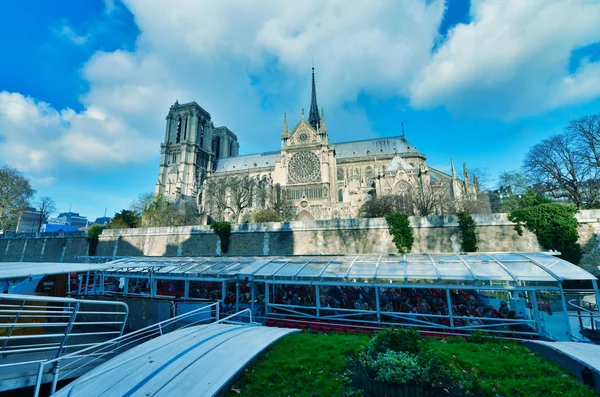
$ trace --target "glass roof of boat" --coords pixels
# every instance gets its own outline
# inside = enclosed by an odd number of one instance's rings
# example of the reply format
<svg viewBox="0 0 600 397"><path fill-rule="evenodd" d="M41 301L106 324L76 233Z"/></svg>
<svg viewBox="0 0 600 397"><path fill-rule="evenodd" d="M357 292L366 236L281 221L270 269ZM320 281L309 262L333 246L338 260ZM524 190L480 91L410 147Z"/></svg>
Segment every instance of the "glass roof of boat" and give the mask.
<svg viewBox="0 0 600 397"><path fill-rule="evenodd" d="M153 272L156 277L167 276L171 277L241 279L291 281L371 282L400 283L419 281L445 283L453 281L466 283L473 282L554 282L566 280L592 280L597 278L575 265L549 254L539 253L485 253L463 254L347 255L266 256L248 257L137 257L125 258L106 263L105 273L135 275Z"/></svg>

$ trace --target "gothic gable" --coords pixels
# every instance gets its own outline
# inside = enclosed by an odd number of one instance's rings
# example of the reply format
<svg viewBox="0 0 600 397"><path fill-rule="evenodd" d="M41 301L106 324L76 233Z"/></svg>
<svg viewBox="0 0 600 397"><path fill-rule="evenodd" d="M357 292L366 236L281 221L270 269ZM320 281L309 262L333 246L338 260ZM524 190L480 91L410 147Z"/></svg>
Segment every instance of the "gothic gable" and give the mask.
<svg viewBox="0 0 600 397"><path fill-rule="evenodd" d="M307 121L303 119L297 125L292 132L289 139L289 146L299 146L308 144L313 143L318 141L318 134Z"/></svg>

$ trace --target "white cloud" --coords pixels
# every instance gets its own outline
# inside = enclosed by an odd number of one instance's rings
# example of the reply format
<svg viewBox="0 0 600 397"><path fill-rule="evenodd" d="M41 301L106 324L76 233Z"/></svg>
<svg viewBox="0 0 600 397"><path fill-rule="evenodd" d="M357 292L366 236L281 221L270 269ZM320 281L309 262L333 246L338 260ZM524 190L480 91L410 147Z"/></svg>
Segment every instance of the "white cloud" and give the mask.
<svg viewBox="0 0 600 397"><path fill-rule="evenodd" d="M105 4L104 10L107 15L109 15L113 13L117 9L117 5L115 4L115 0L104 0L104 6Z"/></svg>
<svg viewBox="0 0 600 397"><path fill-rule="evenodd" d="M428 61L444 11L444 2L413 0L400 2L393 0L367 1L354 1L350 7L347 2L338 0L285 2L272 0L258 2L222 1L174 1L167 4L150 7L143 0L126 0L126 4L133 12L142 34L140 45L162 55L171 66L178 61L193 59L197 68L237 63L239 72L258 72L273 59L276 63L276 72L284 72L289 79L307 76L313 57L317 67L320 95L326 101L336 102L352 100L363 90L377 90L389 95L406 94L412 78ZM298 86L286 94L297 95ZM304 79L302 90L310 88Z"/></svg>
<svg viewBox="0 0 600 397"><path fill-rule="evenodd" d="M23 171L28 172L43 183L52 183L52 176L46 173L59 170L63 166L77 165L90 166L116 165L141 161L149 157L156 149L153 143L118 117L107 115L100 109L94 107L77 114L70 108L59 112L46 103L37 101L17 93L10 93L3 91L0 95L0 135L3 139L3 143L0 147L0 157L7 163ZM136 148L134 156L130 148Z"/></svg>
<svg viewBox="0 0 600 397"><path fill-rule="evenodd" d="M72 42L77 45L83 45L87 43L89 39L89 35L81 35L76 32L72 27L65 23L64 22L61 26L54 29L54 32L60 36L66 37L68 39Z"/></svg>
<svg viewBox="0 0 600 397"><path fill-rule="evenodd" d="M411 94L411 104L417 108L443 106L461 114L511 118L516 118L538 113L553 108L592 99L600 95L600 81L597 74L600 63L585 64L570 76L568 70L572 50L600 41L600 2L584 0L512 0L508 1L478 0L471 3L471 23L458 25L449 32L447 40L437 49L430 63L413 83Z"/></svg>
<svg viewBox="0 0 600 397"><path fill-rule="evenodd" d="M164 134L164 116L176 98L182 103L194 100L210 112L216 125L228 125L240 138L243 152L277 149L283 111L288 113L288 122L294 125L300 116L300 108L309 106L310 66L314 57L316 67L319 105L325 106L330 133L335 141L364 138L376 135L364 110L351 106L362 92L385 98L407 97L415 108L443 106L458 114L512 118L597 98L600 94L600 65L584 60L574 74L567 73L572 50L600 40L600 3L591 1L495 0L472 0L471 23L455 26L441 44L438 32L445 8L444 0L369 0L348 2L343 0L315 1L192 1L148 2L144 0L125 0L124 5L130 9L140 32L135 51L96 52L81 70L90 88L80 99L85 109L79 113L71 109L58 110L45 103L17 93L0 93L0 134L4 139L0 154L9 164L45 177L55 176L58 162L106 169L155 157ZM57 32L80 44L88 40L63 23ZM121 4L105 0L105 13L112 14Z"/></svg>

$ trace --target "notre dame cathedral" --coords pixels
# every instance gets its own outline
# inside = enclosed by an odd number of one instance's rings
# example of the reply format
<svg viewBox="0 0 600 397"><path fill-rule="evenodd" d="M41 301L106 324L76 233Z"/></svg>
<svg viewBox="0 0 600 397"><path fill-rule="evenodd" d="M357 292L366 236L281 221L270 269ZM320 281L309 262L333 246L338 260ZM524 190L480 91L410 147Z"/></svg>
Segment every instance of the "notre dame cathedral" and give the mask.
<svg viewBox="0 0 600 397"><path fill-rule="evenodd" d="M360 208L370 195L382 196L408 193L432 184L442 185L449 200L457 203L464 199L474 199L478 188L471 182L465 165L463 180L457 178L453 164L451 175L426 166L426 156L420 152L402 135L394 137L335 143L331 143L323 109L319 114L313 67L311 102L307 120L303 109L300 121L290 129L284 113L281 135L281 150L240 156L237 136L225 126L215 127L208 112L194 102L172 105L166 118L166 129L164 141L161 145L161 161L155 192L163 194L170 201L192 199L196 201L201 211L210 215L211 210L206 204L208 181L213 178L250 176L258 182L270 184L297 208L297 220L315 220L358 217ZM250 206L243 212L252 212L258 209Z"/></svg>

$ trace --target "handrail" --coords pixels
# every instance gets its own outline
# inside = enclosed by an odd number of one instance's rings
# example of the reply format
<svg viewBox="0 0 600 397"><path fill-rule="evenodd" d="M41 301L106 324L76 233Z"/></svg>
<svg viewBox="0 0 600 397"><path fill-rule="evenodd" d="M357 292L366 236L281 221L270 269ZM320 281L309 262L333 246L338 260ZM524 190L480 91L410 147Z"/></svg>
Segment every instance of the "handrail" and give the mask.
<svg viewBox="0 0 600 397"><path fill-rule="evenodd" d="M105 335L123 335L129 311L127 304L116 301L88 300L56 297L21 295L13 294L0 294L0 315L2 319L0 323L0 328L4 333L0 338L0 355L30 353L55 350L57 357L75 347L79 348L82 344L69 344L69 337ZM22 330L40 329L39 333L20 335L14 335L15 329ZM95 328L82 329L83 326L109 326L109 330L99 330ZM15 366L23 364L16 362L3 366ZM27 341L40 341L46 343L39 343L27 344ZM84 305L92 306L86 310L79 310ZM111 306L112 310L104 309L100 306ZM73 332L73 327L77 327L77 331Z"/></svg>
<svg viewBox="0 0 600 397"><path fill-rule="evenodd" d="M236 317L242 315L247 312L249 315L249 324L260 325L259 323L253 323L253 317L251 309L247 308L223 318L224 319L219 319L211 323L206 325L206 327L210 327L216 324L219 324L225 322L229 322L238 323L236 322L230 321L231 318ZM109 371L115 367L108 367L103 369L103 371L97 373L92 377L86 380L92 379L101 375ZM126 361L119 361L116 365L121 365L125 363L136 359L138 357L133 357ZM54 388L51 393L55 392ZM207 328L203 328L204 331ZM186 327L182 327L181 329Z"/></svg>
<svg viewBox="0 0 600 397"><path fill-rule="evenodd" d="M576 308L587 312L593 315L597 315L599 314L598 310L591 310L583 307L572 302L580 300L578 299L572 299L568 301L568 303L569 305ZM597 303L587 302L591 305L589 306L594 305L598 308L598 304Z"/></svg>
<svg viewBox="0 0 600 397"><path fill-rule="evenodd" d="M185 328L200 322L210 321L212 318L212 309L214 308L216 312L215 318L219 321L219 302L215 302L191 311L143 328L128 334L117 337L53 359L41 362L39 368L35 388L34 396L38 397L45 366L49 365L53 365L54 369L51 392L55 393L59 375L59 368L60 362L69 359L74 359L62 368L63 374L65 369L92 357L90 361L85 361L79 366L69 370L66 375L78 370L84 365L89 365L105 356L116 353L120 350L125 350L143 340L163 335L170 326L187 317L191 317L210 310L211 316L207 319L203 319L185 325L177 329Z"/></svg>

